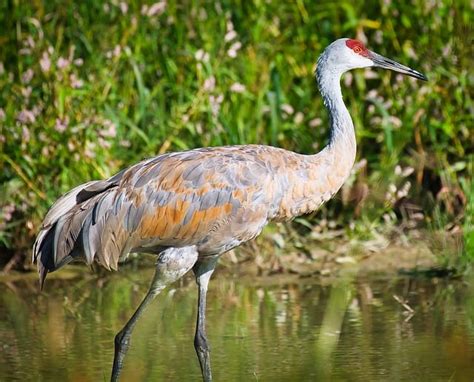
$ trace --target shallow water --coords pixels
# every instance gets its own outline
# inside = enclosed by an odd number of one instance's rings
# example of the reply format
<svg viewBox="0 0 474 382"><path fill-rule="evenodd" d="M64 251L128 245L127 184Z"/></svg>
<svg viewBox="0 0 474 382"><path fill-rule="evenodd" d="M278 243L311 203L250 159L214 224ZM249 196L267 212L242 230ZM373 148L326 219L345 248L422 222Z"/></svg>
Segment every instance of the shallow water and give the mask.
<svg viewBox="0 0 474 382"><path fill-rule="evenodd" d="M254 280L245 278L237 279L221 274L212 279L208 300L208 334L212 349L211 355L215 381L295 381L299 380L364 381L422 380L427 381L472 381L474 377L474 287L470 280L451 281L434 279L367 277L363 279L339 279L324 287L318 279L289 279L275 278ZM116 274L69 280L49 280L45 292L39 294L35 282L23 280L0 284L0 381L93 381L108 380L113 356L113 337L129 318L145 293L152 274L150 270L123 270ZM193 281L189 277L159 296L136 327L122 375L122 381L174 380L178 381L200 380L200 372L193 346L196 305L196 289ZM413 313L396 301L394 295L407 302Z"/></svg>

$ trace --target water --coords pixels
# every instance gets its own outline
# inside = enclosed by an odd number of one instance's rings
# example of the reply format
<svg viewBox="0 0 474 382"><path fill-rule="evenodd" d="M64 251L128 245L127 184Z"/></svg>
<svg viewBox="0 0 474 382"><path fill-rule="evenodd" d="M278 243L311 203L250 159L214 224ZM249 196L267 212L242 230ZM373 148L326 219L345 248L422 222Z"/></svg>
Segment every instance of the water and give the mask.
<svg viewBox="0 0 474 382"><path fill-rule="evenodd" d="M215 381L407 381L474 381L474 286L467 280L451 281L436 279L367 277L363 279L338 279L324 286L319 279L299 278L236 279L222 274L212 279L208 300L208 334L212 349L211 355ZM129 318L145 293L152 274L150 270L133 271L123 270L119 273L66 280L49 280L45 292L39 295L35 281L23 279L0 283L0 381L108 381L113 355L113 337ZM200 381L200 372L193 345L197 292L193 281L188 278L157 298L136 327L122 375L122 381L151 381L155 380ZM407 303L406 309L393 296Z"/></svg>

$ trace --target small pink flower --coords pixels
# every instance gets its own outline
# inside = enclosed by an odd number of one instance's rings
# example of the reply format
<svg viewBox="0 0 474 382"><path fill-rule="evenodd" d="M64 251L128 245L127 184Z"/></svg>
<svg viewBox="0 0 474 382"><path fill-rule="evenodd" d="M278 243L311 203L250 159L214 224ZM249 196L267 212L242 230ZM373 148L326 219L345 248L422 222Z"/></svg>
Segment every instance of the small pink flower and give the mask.
<svg viewBox="0 0 474 382"><path fill-rule="evenodd" d="M63 133L67 128L69 123L69 119L70 118L66 117L63 119L57 118L56 121L55 126L55 130L60 133Z"/></svg>
<svg viewBox="0 0 474 382"><path fill-rule="evenodd" d="M210 95L209 98L211 109L211 111L214 117L217 117L218 114L220 109L221 104L223 101L223 95L221 94L218 96Z"/></svg>
<svg viewBox="0 0 474 382"><path fill-rule="evenodd" d="M33 113L35 117L39 115L42 111L43 110L43 106L41 103L36 105L32 108L32 113Z"/></svg>
<svg viewBox="0 0 474 382"><path fill-rule="evenodd" d="M57 61L57 65L59 69L63 69L69 66L70 62L66 59L62 57L60 57Z"/></svg>
<svg viewBox="0 0 474 382"><path fill-rule="evenodd" d="M231 91L235 93L243 93L246 89L245 85L244 85L240 83L236 82L231 85L230 90Z"/></svg>
<svg viewBox="0 0 474 382"><path fill-rule="evenodd" d="M21 79L24 84L28 84L31 80L33 78L34 74L33 70L30 67L28 70L24 72L21 78Z"/></svg>
<svg viewBox="0 0 474 382"><path fill-rule="evenodd" d="M76 89L82 87L84 82L83 81L83 80L77 78L75 74L74 73L70 75L70 78L71 86Z"/></svg>
<svg viewBox="0 0 474 382"><path fill-rule="evenodd" d="M106 53L106 56L107 58L118 57L120 56L121 52L122 49L120 45L116 45L113 50Z"/></svg>
<svg viewBox="0 0 474 382"><path fill-rule="evenodd" d="M25 46L27 46L31 48L34 48L35 46L35 42L33 38L31 37L33 36L28 36L25 42L24 41Z"/></svg>
<svg viewBox="0 0 474 382"><path fill-rule="evenodd" d="M2 209L2 213L4 221L10 221L15 210L15 206L12 204L7 204L9 205L5 205Z"/></svg>
<svg viewBox="0 0 474 382"><path fill-rule="evenodd" d="M40 60L40 64L41 70L45 73L49 71L51 66L51 62L50 57L47 51L45 51L44 53L43 51L42 57Z"/></svg>
<svg viewBox="0 0 474 382"><path fill-rule="evenodd" d="M309 126L312 127L317 127L321 125L322 123L322 119L320 118L314 118L316 119L312 119L309 123Z"/></svg>
<svg viewBox="0 0 474 382"><path fill-rule="evenodd" d="M21 91L22 94L24 98L28 99L30 96L32 92L32 90L31 86L27 86L26 88L22 88Z"/></svg>
<svg viewBox="0 0 474 382"><path fill-rule="evenodd" d="M209 62L209 54L203 50L201 49L199 49L195 54L195 58L197 61L204 62Z"/></svg>
<svg viewBox="0 0 474 382"><path fill-rule="evenodd" d="M286 114L290 115L294 113L294 109L291 105L287 104L283 104L282 103L281 108Z"/></svg>
<svg viewBox="0 0 474 382"><path fill-rule="evenodd" d="M25 109L23 109L17 116L17 120L21 123L26 123L24 124L33 123L36 121L36 118L33 112L29 110Z"/></svg>
<svg viewBox="0 0 474 382"><path fill-rule="evenodd" d="M229 57L234 58L237 56L238 50L240 50L242 46L241 42L237 41L238 42L234 42L228 50L227 53Z"/></svg>
<svg viewBox="0 0 474 382"><path fill-rule="evenodd" d="M30 133L27 127L25 126L23 126L22 131L22 140L25 142L29 142L30 140Z"/></svg>
<svg viewBox="0 0 474 382"><path fill-rule="evenodd" d="M112 138L116 137L116 124L111 121L107 119L105 121L104 119L103 125L106 129L101 130L99 133L102 137L108 138Z"/></svg>
<svg viewBox="0 0 474 382"><path fill-rule="evenodd" d="M227 43L228 42L236 38L237 36L237 32L236 34L235 30L230 30L232 31L227 32L224 37L224 39Z"/></svg>
<svg viewBox="0 0 474 382"><path fill-rule="evenodd" d="M215 89L216 81L214 76L211 76L205 80L203 86L203 90L207 92L210 92L214 90Z"/></svg>
<svg viewBox="0 0 474 382"><path fill-rule="evenodd" d="M96 146L95 143L91 142L92 141L87 141L85 146L84 155L88 158L95 158L95 150Z"/></svg>
<svg viewBox="0 0 474 382"><path fill-rule="evenodd" d="M149 8L144 8L142 8L142 14L146 14L149 17L162 14L165 10L167 5L166 1L161 1L151 5ZM145 9L145 13L144 10L144 9Z"/></svg>
<svg viewBox="0 0 474 382"><path fill-rule="evenodd" d="M297 112L295 115L294 119L294 123L297 125L301 124L304 120L304 114L301 112Z"/></svg>
<svg viewBox="0 0 474 382"><path fill-rule="evenodd" d="M391 116L387 119L397 128L400 128L402 126L402 122L401 119L395 116Z"/></svg>
<svg viewBox="0 0 474 382"><path fill-rule="evenodd" d="M98 143L101 148L107 149L111 148L111 143L103 138L102 137L98 137Z"/></svg>
<svg viewBox="0 0 474 382"><path fill-rule="evenodd" d="M123 15L127 14L128 10L128 5L127 3L122 1L123 2L120 2L119 6L121 11Z"/></svg>

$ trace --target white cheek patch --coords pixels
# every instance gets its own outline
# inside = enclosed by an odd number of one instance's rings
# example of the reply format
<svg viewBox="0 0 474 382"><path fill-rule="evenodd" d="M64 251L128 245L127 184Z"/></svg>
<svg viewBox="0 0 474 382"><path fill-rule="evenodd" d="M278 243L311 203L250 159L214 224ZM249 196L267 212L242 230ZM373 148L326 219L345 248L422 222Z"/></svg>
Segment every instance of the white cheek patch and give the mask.
<svg viewBox="0 0 474 382"><path fill-rule="evenodd" d="M375 64L371 59L365 58L364 57L364 61L368 62L367 63L367 67L370 67L375 65Z"/></svg>
<svg viewBox="0 0 474 382"><path fill-rule="evenodd" d="M369 58L360 54L354 53L354 54L356 57L357 62L365 67L369 67L374 65L374 61Z"/></svg>

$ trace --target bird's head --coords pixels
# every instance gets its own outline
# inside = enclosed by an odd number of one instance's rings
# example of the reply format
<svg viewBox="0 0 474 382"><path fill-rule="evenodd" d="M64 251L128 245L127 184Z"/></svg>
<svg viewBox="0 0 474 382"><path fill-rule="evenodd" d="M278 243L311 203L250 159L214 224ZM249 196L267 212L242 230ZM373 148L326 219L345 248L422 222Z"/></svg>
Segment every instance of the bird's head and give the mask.
<svg viewBox="0 0 474 382"><path fill-rule="evenodd" d="M378 67L394 71L426 81L427 77L419 72L412 69L367 49L363 43L354 39L343 38L335 41L327 47L321 56L318 61L318 71L321 66L329 67L340 74L352 69L359 68L374 67Z"/></svg>

